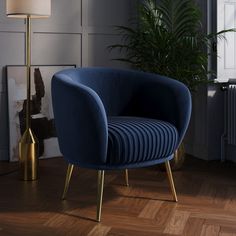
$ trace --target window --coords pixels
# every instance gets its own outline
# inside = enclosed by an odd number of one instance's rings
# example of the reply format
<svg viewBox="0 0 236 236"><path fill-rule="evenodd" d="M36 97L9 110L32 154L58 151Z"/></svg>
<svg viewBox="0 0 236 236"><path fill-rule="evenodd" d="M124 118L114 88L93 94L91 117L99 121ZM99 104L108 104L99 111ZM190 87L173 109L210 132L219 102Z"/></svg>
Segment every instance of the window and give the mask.
<svg viewBox="0 0 236 236"><path fill-rule="evenodd" d="M236 34L235 32L231 32L226 34L225 33L226 39L227 40L220 40L218 43L218 48L217 69L217 81L222 82L226 82L230 79L236 79ZM235 28L236 24L236 0L217 0L217 31L220 31L226 29Z"/></svg>

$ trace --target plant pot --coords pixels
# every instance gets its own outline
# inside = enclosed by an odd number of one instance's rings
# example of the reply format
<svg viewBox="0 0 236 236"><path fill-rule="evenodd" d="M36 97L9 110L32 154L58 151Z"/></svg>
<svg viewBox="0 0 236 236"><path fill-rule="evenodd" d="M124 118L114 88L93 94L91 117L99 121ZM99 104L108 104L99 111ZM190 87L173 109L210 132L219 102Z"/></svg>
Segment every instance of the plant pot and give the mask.
<svg viewBox="0 0 236 236"><path fill-rule="evenodd" d="M174 158L170 161L171 169L174 170L178 170L182 168L180 167L182 167L185 160L185 150L184 145L182 142L181 144L177 150L176 151L174 155Z"/></svg>
<svg viewBox="0 0 236 236"><path fill-rule="evenodd" d="M182 167L185 160L185 150L184 145L182 142L181 144L177 150L176 151L174 155L174 157L170 162L171 168L173 171L181 169L181 167ZM162 164L160 165L159 166L162 171L165 171L165 166L166 165Z"/></svg>

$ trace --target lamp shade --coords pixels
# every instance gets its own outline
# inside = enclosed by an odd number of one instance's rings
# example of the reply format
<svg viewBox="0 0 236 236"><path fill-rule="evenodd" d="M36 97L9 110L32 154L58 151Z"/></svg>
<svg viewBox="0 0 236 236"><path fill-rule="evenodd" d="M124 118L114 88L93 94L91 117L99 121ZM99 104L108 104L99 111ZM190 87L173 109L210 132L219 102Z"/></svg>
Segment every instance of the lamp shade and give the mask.
<svg viewBox="0 0 236 236"><path fill-rule="evenodd" d="M8 17L22 18L26 18L28 16L34 18L38 18L49 17L51 14L51 0L6 0L6 13Z"/></svg>

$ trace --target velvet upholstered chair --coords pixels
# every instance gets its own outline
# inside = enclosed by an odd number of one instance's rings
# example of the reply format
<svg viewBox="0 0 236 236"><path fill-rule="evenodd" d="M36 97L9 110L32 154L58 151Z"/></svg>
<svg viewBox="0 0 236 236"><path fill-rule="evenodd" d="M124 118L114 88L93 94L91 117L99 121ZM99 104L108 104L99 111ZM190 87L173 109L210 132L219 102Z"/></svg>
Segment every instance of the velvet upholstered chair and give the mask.
<svg viewBox="0 0 236 236"><path fill-rule="evenodd" d="M54 75L52 82L52 95L56 129L58 136L60 149L68 163L68 167L63 195L63 199L65 199L74 165L84 168L90 168L98 171L97 221L101 220L101 211L103 191L104 175L104 170L124 170L126 175L126 183L128 186L128 169L144 167L165 163L174 201L177 201L177 198L169 162L173 157L174 153L183 139L185 133L189 122L191 110L191 97L189 91L186 86L179 82L159 75L129 70L112 69L104 68L84 68L82 69L71 69L62 71Z"/></svg>

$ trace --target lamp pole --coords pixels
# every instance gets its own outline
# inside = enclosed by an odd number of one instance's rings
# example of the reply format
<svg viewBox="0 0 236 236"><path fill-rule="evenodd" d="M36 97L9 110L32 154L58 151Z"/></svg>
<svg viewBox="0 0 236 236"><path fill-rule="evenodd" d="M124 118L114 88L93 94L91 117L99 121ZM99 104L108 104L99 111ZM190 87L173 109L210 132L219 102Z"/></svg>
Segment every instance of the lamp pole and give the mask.
<svg viewBox="0 0 236 236"><path fill-rule="evenodd" d="M26 114L26 129L29 129L31 126L30 114L31 112L30 104L31 94L31 20L30 16L27 16L26 21L26 55L27 73L27 97Z"/></svg>
<svg viewBox="0 0 236 236"><path fill-rule="evenodd" d="M20 171L20 178L24 180L36 180L38 177L38 141L33 132L31 129L31 19L29 15L27 15L26 22L26 67L27 89L26 112L26 127L25 131L20 140L19 145L19 151Z"/></svg>

